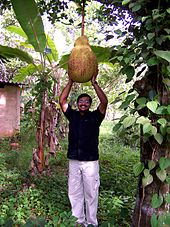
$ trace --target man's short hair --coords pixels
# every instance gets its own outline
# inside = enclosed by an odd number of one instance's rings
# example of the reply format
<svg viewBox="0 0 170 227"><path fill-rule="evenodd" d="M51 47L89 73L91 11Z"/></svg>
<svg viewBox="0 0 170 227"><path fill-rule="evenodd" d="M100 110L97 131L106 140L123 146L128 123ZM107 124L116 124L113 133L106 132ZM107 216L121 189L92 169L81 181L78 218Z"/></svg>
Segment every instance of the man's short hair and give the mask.
<svg viewBox="0 0 170 227"><path fill-rule="evenodd" d="M77 99L77 104L79 102L80 98L84 97L88 97L91 105L92 101L92 100L91 96L85 93L81 94L80 94Z"/></svg>

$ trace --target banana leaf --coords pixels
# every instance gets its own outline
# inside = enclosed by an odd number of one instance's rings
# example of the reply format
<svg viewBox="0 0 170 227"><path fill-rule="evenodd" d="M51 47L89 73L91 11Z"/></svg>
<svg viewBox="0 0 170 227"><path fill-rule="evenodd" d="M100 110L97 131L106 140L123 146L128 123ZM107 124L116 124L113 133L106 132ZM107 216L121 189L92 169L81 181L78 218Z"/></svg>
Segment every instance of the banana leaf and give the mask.
<svg viewBox="0 0 170 227"><path fill-rule="evenodd" d="M58 61L58 50L57 50L54 42L49 35L46 35L47 45L50 50L50 53L46 53L48 59L50 62L54 61ZM24 44L23 42L21 43L23 47L24 46L28 48L31 48L32 46L27 43L28 41L27 42L28 37L27 36L21 27L13 26L8 26L6 29L11 32L23 37L24 39L25 37L26 41ZM46 52L46 50L44 51Z"/></svg>
<svg viewBox="0 0 170 227"><path fill-rule="evenodd" d="M32 56L31 56L27 53L17 48L13 48L6 46L4 46L0 45L0 55L4 57L5 58L13 58L17 57L21 60L26 62L30 64L31 63L33 63L34 64Z"/></svg>
<svg viewBox="0 0 170 227"><path fill-rule="evenodd" d="M43 24L42 19L38 11L37 5L36 4L34 0L11 0L12 5L17 19L28 38L29 43L33 45L34 49L38 52L43 53L46 45L46 37L44 32L44 28Z"/></svg>

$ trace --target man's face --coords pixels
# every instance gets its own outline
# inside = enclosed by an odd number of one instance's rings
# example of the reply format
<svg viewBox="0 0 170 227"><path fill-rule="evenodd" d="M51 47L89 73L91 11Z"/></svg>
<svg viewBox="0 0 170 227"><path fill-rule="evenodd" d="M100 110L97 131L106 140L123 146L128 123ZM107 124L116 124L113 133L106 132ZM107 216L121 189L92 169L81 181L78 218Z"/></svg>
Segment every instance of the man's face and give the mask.
<svg viewBox="0 0 170 227"><path fill-rule="evenodd" d="M84 112L88 111L90 107L91 106L89 97L85 97L87 96L80 98L77 104L79 111L83 113Z"/></svg>

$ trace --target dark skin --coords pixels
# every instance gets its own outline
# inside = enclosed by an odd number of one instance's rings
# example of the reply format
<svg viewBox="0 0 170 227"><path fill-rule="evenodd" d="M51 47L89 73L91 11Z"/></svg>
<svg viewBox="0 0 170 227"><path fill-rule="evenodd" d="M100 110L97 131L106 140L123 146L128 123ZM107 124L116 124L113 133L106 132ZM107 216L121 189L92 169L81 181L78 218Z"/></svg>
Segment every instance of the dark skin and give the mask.
<svg viewBox="0 0 170 227"><path fill-rule="evenodd" d="M93 86L96 93L100 101L100 103L98 107L101 113L104 114L105 114L108 102L107 98L105 94L101 88L96 81L96 77L92 77L91 81L92 85ZM63 90L60 96L59 102L61 107L63 111L63 112L67 112L66 111L68 107L68 103L67 99L71 90L72 86L74 82L69 78L69 80L67 84ZM91 105L89 101L89 97L83 96L85 97L80 98L77 104L78 110L79 110L81 115L84 115L85 112L88 111Z"/></svg>

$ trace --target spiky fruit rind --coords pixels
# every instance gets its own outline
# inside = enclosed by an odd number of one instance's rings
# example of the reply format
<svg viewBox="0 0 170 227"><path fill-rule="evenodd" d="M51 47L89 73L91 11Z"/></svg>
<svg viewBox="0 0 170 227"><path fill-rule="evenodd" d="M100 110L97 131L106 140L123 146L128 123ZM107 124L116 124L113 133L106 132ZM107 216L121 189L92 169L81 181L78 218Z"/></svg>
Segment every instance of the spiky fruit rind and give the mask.
<svg viewBox="0 0 170 227"><path fill-rule="evenodd" d="M83 83L90 81L93 76L97 76L98 70L98 65L96 57L94 53L91 49L86 36L80 36L75 42L74 47L71 52L68 63L68 74L71 79L76 82Z"/></svg>

